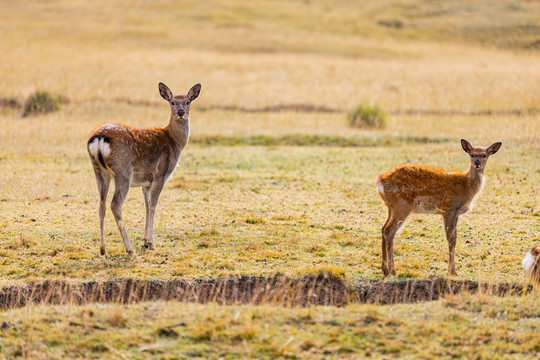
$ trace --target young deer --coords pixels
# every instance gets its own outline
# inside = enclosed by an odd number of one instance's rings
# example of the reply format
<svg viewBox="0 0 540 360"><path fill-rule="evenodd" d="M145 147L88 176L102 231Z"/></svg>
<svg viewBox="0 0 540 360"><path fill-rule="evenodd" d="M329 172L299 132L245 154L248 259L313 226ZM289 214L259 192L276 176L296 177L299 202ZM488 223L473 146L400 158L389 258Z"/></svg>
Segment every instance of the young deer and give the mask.
<svg viewBox="0 0 540 360"><path fill-rule="evenodd" d="M461 144L464 151L470 155L471 163L468 172L448 172L423 166L411 165L401 165L377 177L376 190L388 208L388 218L382 229L382 269L385 276L396 273L393 256L393 238L410 213L420 213L439 214L443 216L445 230L449 248L449 275L456 275L454 255L457 234L456 229L458 217L469 211L475 198L483 188L484 182L484 169L489 157L497 152L503 143L497 142L486 149L482 147L474 147L467 141L462 139Z"/></svg>
<svg viewBox="0 0 540 360"><path fill-rule="evenodd" d="M153 234L153 224L156 206L163 187L170 178L177 165L182 151L187 144L190 132L189 110L191 102L199 96L201 88L200 84L194 85L189 91L187 95L174 95L166 85L159 83L159 91L162 97L170 104L171 110L170 123L162 128L137 129L122 125L107 124L99 127L92 132L87 143L87 147L93 166L100 196L100 207L99 211L101 238L100 247L101 254L105 255L104 230L104 220L106 209L106 201L110 182L114 177L115 187L114 195L111 204L111 208L128 254L135 255L122 220L122 206L130 187L142 187L146 210L146 217L144 234L145 246L151 249L155 249Z"/></svg>
<svg viewBox="0 0 540 360"><path fill-rule="evenodd" d="M540 246L535 246L526 254L522 262L523 267L530 282L533 286L535 288L540 292Z"/></svg>

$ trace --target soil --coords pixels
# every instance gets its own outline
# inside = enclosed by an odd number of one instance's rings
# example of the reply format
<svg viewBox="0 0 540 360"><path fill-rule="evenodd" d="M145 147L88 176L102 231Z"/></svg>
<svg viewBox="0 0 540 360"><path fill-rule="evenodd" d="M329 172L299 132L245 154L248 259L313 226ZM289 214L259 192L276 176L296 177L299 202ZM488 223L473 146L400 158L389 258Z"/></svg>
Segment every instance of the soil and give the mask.
<svg viewBox="0 0 540 360"><path fill-rule="evenodd" d="M327 273L320 273L297 278L291 278L279 275L271 277L239 276L197 279L191 281L179 279L163 280L116 279L102 282L91 281L77 282L59 280L27 284L23 286L10 286L0 289L0 308L4 310L21 307L31 304L85 304L98 302L121 303L127 304L144 301L175 301L196 303L241 304L267 304L291 307L303 307L319 305L342 306L353 303L391 304L402 303L411 303L436 300L446 295L453 294L481 292L497 296L522 294L531 291L533 287L522 284L502 283L497 284L479 283L474 281L452 280L442 278L422 280L412 279L398 279L394 281L362 281L354 285L347 283L343 278Z"/></svg>

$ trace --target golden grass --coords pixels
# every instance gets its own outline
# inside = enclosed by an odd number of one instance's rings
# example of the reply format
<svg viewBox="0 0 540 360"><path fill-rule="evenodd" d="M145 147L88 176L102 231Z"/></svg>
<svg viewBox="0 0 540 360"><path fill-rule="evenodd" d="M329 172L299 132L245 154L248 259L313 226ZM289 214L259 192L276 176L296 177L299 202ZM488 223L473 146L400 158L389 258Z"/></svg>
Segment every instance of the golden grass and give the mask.
<svg viewBox="0 0 540 360"><path fill-rule="evenodd" d="M373 190L374 176L401 162L415 162L457 171L468 165L458 146L459 137L483 145L503 140L503 150L488 164L489 183L474 212L460 222L458 256L467 278L521 279L519 257L538 237L536 190L538 186L539 95L540 71L536 51L510 51L494 40L500 48L472 46L479 36L464 44L460 33L470 22L489 30L491 25L479 20L484 11L513 30L536 19L539 7L531 2L515 6L503 0L494 5L480 0L471 7L460 1L442 6L437 13L431 4L416 2L344 3L337 6L330 2L186 2L177 7L171 2L55 2L3 3L0 39L3 56L0 71L0 98L24 97L40 88L70 99L59 113L28 119L20 118L19 110L3 109L0 114L0 182L1 231L4 281L64 277L82 278L200 276L284 271L293 274L314 266L344 267L347 276L379 278L379 231L385 213ZM181 159L181 166L162 196L156 222L157 252L140 252L137 259L125 258L110 213L106 220L109 255L105 260L97 255L96 189L84 145L90 129L111 121L140 127L165 125L169 115L166 103L158 96L156 82L164 81L176 92L185 92L196 81L204 86L192 112L193 141ZM418 217L397 241L398 270L405 276L429 276L444 273L446 259L444 239L438 217ZM387 129L375 131L353 129L346 124L345 113L359 104L377 104L389 114ZM124 212L130 236L137 245L143 222L143 208L136 188L131 192ZM245 113L222 108L258 108L278 105L307 105L337 110L333 113L273 112ZM252 147L208 146L205 139L215 136L231 138L268 136L270 146ZM333 138L373 139L378 148L342 148L319 146L331 144ZM275 145L271 137L306 136L309 147ZM378 23L394 19L406 25L403 32ZM432 144L405 140L423 138Z"/></svg>
<svg viewBox="0 0 540 360"><path fill-rule="evenodd" d="M512 124L504 117L495 117L486 122L470 116L429 117L399 116L391 117L391 123L402 130L396 134L390 125L387 130L370 133L348 129L344 115L335 114L335 128L318 114L279 113L274 116L281 124L293 123L291 132L352 136L389 137L421 134L448 137L456 140L427 145L418 143L361 148L272 146L245 147L189 145L180 162L181 166L163 192L156 218L157 251L142 251L140 239L144 222L144 210L139 189L131 189L124 211L125 222L138 254L136 259L127 258L109 210L106 220L106 242L109 255L104 258L98 255L97 190L84 145L88 130L98 119L106 120L105 114L141 114L156 119L158 111L166 115L166 108L90 104L84 108L71 104L58 113L28 120L12 114L2 117L1 126L13 130L0 136L3 146L0 196L2 252L3 281L29 281L47 278L104 279L116 277L156 278L271 274L279 272L294 276L316 266L328 266L343 270L348 278L382 279L380 268L380 229L385 218L385 210L373 190L376 175L399 163L414 162L451 170L465 170L469 161L458 145L460 136L485 146L497 140L503 140L503 149L487 164L488 183L473 212L462 218L458 226L457 264L461 277L475 280L524 281L520 259L538 237L538 205L535 200L538 182L538 122L530 117L512 117ZM401 276L425 277L446 275L447 253L440 217L415 215L396 240L396 267ZM217 133L225 124L211 115L216 112L199 112L193 107L193 137ZM273 119L266 114L250 114L262 126L240 134L271 133ZM244 115L230 113L236 127L248 122ZM307 119L319 120L324 132L309 126ZM459 127L471 123L472 133L461 133ZM212 125L204 128L204 116ZM296 117L302 118L305 122L294 123Z"/></svg>
<svg viewBox="0 0 540 360"><path fill-rule="evenodd" d="M336 357L341 359L372 358L434 358L469 357L474 354L482 358L506 357L535 358L540 351L540 313L534 296L497 298L481 295L471 296L454 296L441 301L418 304L385 306L353 305L344 308L326 307L315 307L307 309L289 309L267 306L229 306L182 304L171 302L143 303L121 307L117 304L76 306L33 306L0 314L2 345L0 353L8 358L21 357L32 359L47 358L181 358L194 357L198 358L321 359Z"/></svg>
<svg viewBox="0 0 540 360"><path fill-rule="evenodd" d="M158 81L165 81L175 92L184 92L197 81L203 84L199 105L241 105L245 107L295 103L321 104L347 111L361 103L377 103L386 111L411 109L460 110L508 110L537 108L539 75L537 52L511 52L445 42L399 41L375 26L369 33L352 30L346 33L330 30L316 20L321 16L339 27L358 10L361 20L355 22L372 24L373 11L382 11L385 6L345 4L337 7L325 1L311 5L298 2L279 3L269 2L238 2L173 5L167 2L153 2L136 6L128 2L107 3L79 2L75 4L61 0L47 3L6 3L0 46L3 54L3 65L0 71L0 96L26 96L39 88L67 96L78 103L89 100L110 101L117 98L160 101L156 90ZM521 13L525 24L539 14L537 6L527 3ZM228 17L224 13L236 15L230 20L240 23L233 26L224 26L214 21ZM274 44L272 51L253 51L252 46L264 46L268 42ZM242 26L242 16L253 18L254 26ZM466 10L480 17L487 3L480 2L477 12ZM313 41L319 52L310 52L303 47ZM354 49L354 57L343 54L340 47ZM314 28L301 27L304 22L314 23ZM443 18L443 24L451 26L450 18ZM273 14L268 20L265 15L268 11ZM290 29L282 24L295 24ZM472 21L468 16L460 21ZM73 26L66 28L71 20Z"/></svg>
<svg viewBox="0 0 540 360"><path fill-rule="evenodd" d="M17 98L20 102L37 90L48 91L69 100L58 113L23 119L19 109L0 108L0 285L52 279L107 280L119 277L163 279L272 274L299 276L322 269L350 281L380 280L380 229L386 213L373 188L375 176L397 164L412 162L453 170L465 170L469 161L458 145L460 137L484 146L502 140L503 147L487 166L488 182L472 213L459 220L457 253L458 279L525 282L519 260L539 238L540 132L538 25L540 5L533 1L489 0L438 2L389 0L368 2L346 1L138 1L0 1L0 100ZM227 307L157 303L132 305L34 307L2 313L0 357L56 358L69 357L220 357L297 358L412 357L507 356L538 357L539 329L536 299L529 297L499 299L483 296L446 299L435 303L389 307L362 306L294 310L266 307ZM201 95L192 108L192 139L161 198L156 217L156 252L140 248L144 214L141 192L132 188L124 210L125 223L138 257L127 257L109 211L106 219L107 257L98 256L97 190L85 148L86 136L98 125L111 122L143 127L166 125L170 111L157 92L157 82L164 81L176 93L185 93L194 83L202 83ZM415 215L395 241L396 268L401 277L429 278L446 274L447 252L440 218ZM372 131L349 128L344 115L360 104L380 106L389 116L387 129ZM282 106L327 107L334 113L226 111ZM242 137L258 141L262 146L227 146ZM305 137L308 146L292 146L294 137ZM353 143L378 146L342 147L351 138Z"/></svg>

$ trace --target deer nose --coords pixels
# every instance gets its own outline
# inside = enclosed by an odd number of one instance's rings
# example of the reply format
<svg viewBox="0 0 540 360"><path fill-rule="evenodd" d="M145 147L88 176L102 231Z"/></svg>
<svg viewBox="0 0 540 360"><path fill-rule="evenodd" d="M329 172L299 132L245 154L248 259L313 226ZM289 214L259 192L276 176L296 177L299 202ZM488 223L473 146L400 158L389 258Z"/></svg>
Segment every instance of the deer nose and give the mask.
<svg viewBox="0 0 540 360"><path fill-rule="evenodd" d="M177 112L177 113L179 116L183 116L185 113L186 112L182 109L179 109Z"/></svg>
<svg viewBox="0 0 540 360"><path fill-rule="evenodd" d="M480 160L478 159L476 159L474 163L476 167L477 166L480 166L481 164Z"/></svg>

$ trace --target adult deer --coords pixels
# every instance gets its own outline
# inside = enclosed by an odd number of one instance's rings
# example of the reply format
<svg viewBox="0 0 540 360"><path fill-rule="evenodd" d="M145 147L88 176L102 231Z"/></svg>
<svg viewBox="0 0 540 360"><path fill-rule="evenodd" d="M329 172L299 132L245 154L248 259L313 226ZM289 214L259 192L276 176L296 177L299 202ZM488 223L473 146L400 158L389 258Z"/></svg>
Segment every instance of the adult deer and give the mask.
<svg viewBox="0 0 540 360"><path fill-rule="evenodd" d="M393 256L393 238L410 213L419 213L438 214L442 215L449 248L449 265L448 270L450 275L456 275L454 256L457 234L456 228L459 216L465 214L471 208L475 198L480 192L484 185L484 171L488 158L499 150L502 144L500 141L487 148L474 147L467 141L462 139L461 144L464 151L470 155L471 164L468 172L448 172L424 166L410 165L404 165L398 166L378 177L376 185L377 192L388 208L388 218L382 229L382 269L385 276L396 273Z"/></svg>
<svg viewBox="0 0 540 360"><path fill-rule="evenodd" d="M100 205L99 212L101 237L100 246L101 255L105 255L104 228L104 219L106 211L106 201L110 182L114 177L115 187L114 195L111 204L111 209L122 237L126 251L131 255L135 255L123 223L122 214L122 207L130 187L142 187L146 211L146 217L144 235L145 246L151 249L155 249L153 234L153 224L156 206L163 187L170 178L177 165L181 153L188 141L190 130L189 110L191 102L199 96L201 88L200 84L194 85L189 91L187 95L173 95L170 89L163 83L159 83L159 91L162 97L169 103L171 110L170 122L167 126L159 128L138 129L123 125L110 124L102 125L92 132L87 143L87 147L93 167L100 197Z"/></svg>

